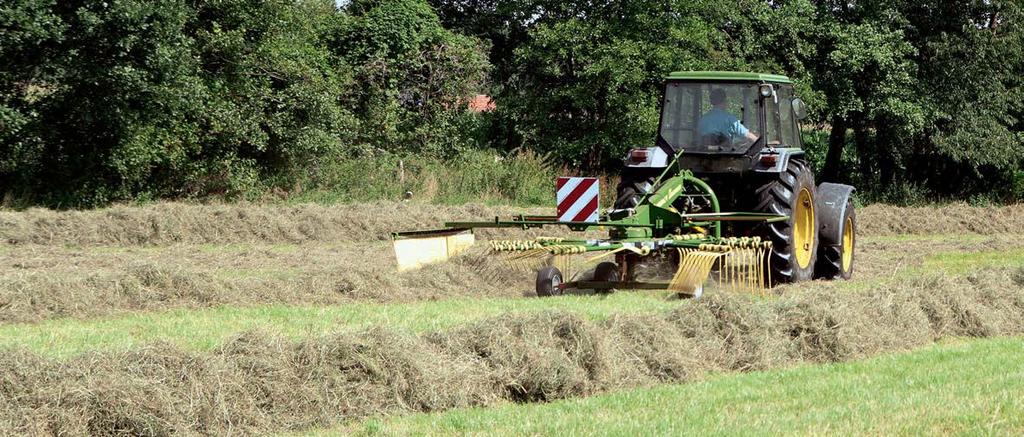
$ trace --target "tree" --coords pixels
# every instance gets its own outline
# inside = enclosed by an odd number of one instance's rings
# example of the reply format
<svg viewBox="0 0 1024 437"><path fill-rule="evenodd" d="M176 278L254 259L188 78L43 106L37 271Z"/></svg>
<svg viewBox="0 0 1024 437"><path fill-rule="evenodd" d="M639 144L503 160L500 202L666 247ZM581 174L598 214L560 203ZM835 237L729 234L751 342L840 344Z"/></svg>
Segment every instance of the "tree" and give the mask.
<svg viewBox="0 0 1024 437"><path fill-rule="evenodd" d="M436 156L449 157L476 145L472 134L474 119L467 111L468 99L483 90L489 66L486 56L487 46L480 40L451 32L443 28L437 16L428 4L420 0L360 0L347 5L348 20L336 36L335 52L353 66L357 79L362 85L356 94L356 111L364 116L359 142L391 152L415 152Z"/></svg>
<svg viewBox="0 0 1024 437"><path fill-rule="evenodd" d="M499 110L522 145L545 151L553 151L565 161L592 170L603 168L627 149L653 140L658 117L659 83L668 71L682 69L705 69L723 61L719 49L725 45L724 36L706 23L701 14L715 13L690 2L673 3L668 8L661 2L610 2L598 5L585 2L571 4L558 19L544 19L530 31L530 40L515 50L515 62L510 78L498 98Z"/></svg>
<svg viewBox="0 0 1024 437"><path fill-rule="evenodd" d="M867 186L890 187L906 184L925 184L935 193L961 196L992 188L984 179L1001 180L1021 163L1020 140L1021 87L1017 72L1022 68L1019 7L1013 2L840 2L818 1L816 54L807 64L814 65L813 84L827 97L826 116L833 128L822 180L851 180L839 172L848 127L852 132L860 168L859 183Z"/></svg>
<svg viewBox="0 0 1024 437"><path fill-rule="evenodd" d="M0 6L0 46L0 59L5 60L0 65L0 196L7 198L22 194L13 191L25 181L22 175L36 171L37 165L44 148L36 132L42 128L39 113L56 88L55 78L60 70L51 60L67 28L65 23L52 11L56 1L24 0L12 0Z"/></svg>
<svg viewBox="0 0 1024 437"><path fill-rule="evenodd" d="M760 1L719 2L707 1L610 1L602 2L562 2L556 11L537 15L528 29L528 39L516 49L508 70L509 78L499 94L498 106L512 135L511 147L526 146L554 153L568 162L591 171L617 167L617 159L628 148L652 143L657 127L661 80L670 71L716 69L772 71L802 76L806 70L802 59L814 48L804 40L804 31L812 25L807 13L814 9L804 0L771 5Z"/></svg>

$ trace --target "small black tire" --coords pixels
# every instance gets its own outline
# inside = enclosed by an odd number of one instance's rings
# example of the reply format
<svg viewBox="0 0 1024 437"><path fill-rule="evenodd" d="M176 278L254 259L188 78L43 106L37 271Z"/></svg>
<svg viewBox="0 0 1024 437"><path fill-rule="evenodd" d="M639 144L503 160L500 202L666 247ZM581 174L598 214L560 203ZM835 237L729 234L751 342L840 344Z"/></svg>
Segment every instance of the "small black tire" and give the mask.
<svg viewBox="0 0 1024 437"><path fill-rule="evenodd" d="M841 230L840 241L826 241L822 238L817 266L816 277L824 279L842 279L847 280L851 278L854 268L854 262L857 224L856 215L852 199L847 199L847 203L840 221Z"/></svg>
<svg viewBox="0 0 1024 437"><path fill-rule="evenodd" d="M594 274L594 281L603 282L619 282L619 265L613 262L602 262L595 267Z"/></svg>
<svg viewBox="0 0 1024 437"><path fill-rule="evenodd" d="M543 268L538 271L536 281L536 294L540 297L556 296L563 294L563 290L559 286L563 281L562 274L558 268L551 266Z"/></svg>

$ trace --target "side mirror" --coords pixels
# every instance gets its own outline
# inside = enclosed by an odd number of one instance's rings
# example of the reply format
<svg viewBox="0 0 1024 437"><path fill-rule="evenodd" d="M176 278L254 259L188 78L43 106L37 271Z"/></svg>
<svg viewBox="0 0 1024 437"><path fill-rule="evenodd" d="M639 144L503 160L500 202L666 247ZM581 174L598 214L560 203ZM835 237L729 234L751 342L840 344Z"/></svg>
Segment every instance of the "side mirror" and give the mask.
<svg viewBox="0 0 1024 437"><path fill-rule="evenodd" d="M802 100L798 98L794 98L792 101L792 107L795 115L798 120L803 120L808 116L807 112L807 108L805 104Z"/></svg>

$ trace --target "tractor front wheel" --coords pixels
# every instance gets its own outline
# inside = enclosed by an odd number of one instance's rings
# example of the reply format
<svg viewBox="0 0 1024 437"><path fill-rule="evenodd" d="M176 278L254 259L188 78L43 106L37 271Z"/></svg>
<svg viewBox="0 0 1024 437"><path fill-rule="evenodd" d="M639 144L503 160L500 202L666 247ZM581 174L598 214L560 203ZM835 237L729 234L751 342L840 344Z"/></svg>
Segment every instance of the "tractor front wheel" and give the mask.
<svg viewBox="0 0 1024 437"><path fill-rule="evenodd" d="M613 209L624 209L635 208L643 197L651 189L652 185L655 181L656 177L648 174L639 173L634 171L623 171L620 181L616 189L616 199L613 205Z"/></svg>
<svg viewBox="0 0 1024 437"><path fill-rule="evenodd" d="M761 236L772 241L773 247L768 261L772 285L813 279L818 249L818 226L815 211L816 188L812 171L803 161L790 160L786 170L778 174L776 178L756 189L758 211L788 216L788 220L766 224L759 227Z"/></svg>

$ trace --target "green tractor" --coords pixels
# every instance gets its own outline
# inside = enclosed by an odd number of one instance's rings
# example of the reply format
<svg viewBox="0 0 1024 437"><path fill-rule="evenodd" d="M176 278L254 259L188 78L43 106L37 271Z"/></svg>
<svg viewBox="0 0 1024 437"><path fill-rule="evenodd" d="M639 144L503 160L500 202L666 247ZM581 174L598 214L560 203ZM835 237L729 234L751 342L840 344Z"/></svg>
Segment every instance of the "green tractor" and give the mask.
<svg viewBox="0 0 1024 437"><path fill-rule="evenodd" d="M614 207L616 211L634 209L644 197L658 189L654 184L676 157L679 161L673 171L688 171L708 184L717 195L722 209L770 213L788 217L785 221L762 222L737 221L723 223L723 234L757 237L773 242L767 262L773 284L815 279L847 279L852 275L856 226L852 186L829 183L816 184L813 172L805 159L798 122L806 116L805 104L795 96L792 81L781 75L710 71L705 72L676 72L668 75L664 88L660 121L655 147L631 149L626 157ZM711 206L695 197L680 207L684 214L710 211Z"/></svg>
<svg viewBox="0 0 1024 437"><path fill-rule="evenodd" d="M597 177L560 177L555 184L556 215L518 215L490 220L447 222L444 229L392 233L398 270L414 269L458 255L476 243L473 231L480 228L521 228L565 227L574 232L605 230L608 237L555 235L525 240L489 240L488 255L537 269L536 290L537 296L556 296L571 290L630 290L667 289L692 298L701 297L706 280L714 276L719 287L763 293L774 284L818 278L849 278L852 273L856 223L851 186L826 183L818 185L804 157L798 121L806 115L803 103L795 97L791 81L784 76L731 72L688 72L671 74L666 82L657 140L654 147L632 149L627 155L614 207L600 212ZM648 265L668 263L675 271L669 282L652 282L640 274ZM599 262L593 269L578 269L569 261L582 256L584 267Z"/></svg>

